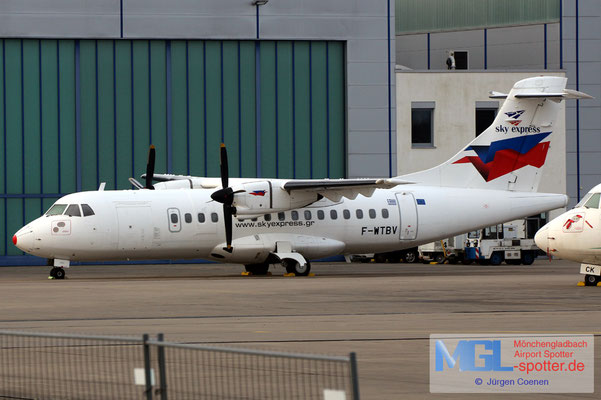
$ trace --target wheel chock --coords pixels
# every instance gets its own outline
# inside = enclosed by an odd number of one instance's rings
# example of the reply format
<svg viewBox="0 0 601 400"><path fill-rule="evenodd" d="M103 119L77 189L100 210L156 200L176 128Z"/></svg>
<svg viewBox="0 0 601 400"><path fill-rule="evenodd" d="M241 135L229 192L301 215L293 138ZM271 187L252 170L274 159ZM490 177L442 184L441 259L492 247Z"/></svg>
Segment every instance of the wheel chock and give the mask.
<svg viewBox="0 0 601 400"><path fill-rule="evenodd" d="M579 286L585 286L585 282L581 281L580 280L577 284L577 286L581 287Z"/></svg>
<svg viewBox="0 0 601 400"><path fill-rule="evenodd" d="M294 277L297 275L294 273L287 273L282 276L286 277Z"/></svg>
<svg viewBox="0 0 601 400"><path fill-rule="evenodd" d="M315 277L315 274L314 273L310 273L309 272L308 277Z"/></svg>
<svg viewBox="0 0 601 400"><path fill-rule="evenodd" d="M598 282L596 286L599 287L601 287L601 282Z"/></svg>
<svg viewBox="0 0 601 400"><path fill-rule="evenodd" d="M440 263L434 262L436 261L432 261L428 263L431 265L437 265Z"/></svg>
<svg viewBox="0 0 601 400"><path fill-rule="evenodd" d="M250 276L251 274L251 273L247 271L244 271L240 274L243 276Z"/></svg>
<svg viewBox="0 0 601 400"><path fill-rule="evenodd" d="M49 275L48 280L51 280L56 279L54 277L50 276Z"/></svg>

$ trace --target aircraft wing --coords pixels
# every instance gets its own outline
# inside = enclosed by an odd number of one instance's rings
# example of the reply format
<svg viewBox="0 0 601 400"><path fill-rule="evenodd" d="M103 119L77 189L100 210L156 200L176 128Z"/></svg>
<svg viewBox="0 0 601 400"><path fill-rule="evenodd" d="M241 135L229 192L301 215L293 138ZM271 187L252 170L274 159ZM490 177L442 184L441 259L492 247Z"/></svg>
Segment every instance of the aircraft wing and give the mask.
<svg viewBox="0 0 601 400"><path fill-rule="evenodd" d="M333 201L338 201L343 197L354 199L360 194L366 197L370 197L376 189L387 189L392 188L398 185L411 184L415 182L399 180L391 177L391 179L323 179L301 180L291 180L284 183L281 187L289 192L296 191L315 192Z"/></svg>

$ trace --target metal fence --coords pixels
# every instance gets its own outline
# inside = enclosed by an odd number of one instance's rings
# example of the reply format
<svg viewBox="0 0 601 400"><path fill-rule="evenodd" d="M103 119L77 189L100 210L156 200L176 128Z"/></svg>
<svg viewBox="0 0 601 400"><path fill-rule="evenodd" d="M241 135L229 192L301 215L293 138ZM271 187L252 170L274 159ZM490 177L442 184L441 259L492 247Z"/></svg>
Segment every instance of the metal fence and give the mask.
<svg viewBox="0 0 601 400"><path fill-rule="evenodd" d="M138 338L0 331L0 398L39 399L234 399L292 399L359 400L358 378L355 353L345 357L311 355L165 342L161 333L156 340L150 340L148 335Z"/></svg>

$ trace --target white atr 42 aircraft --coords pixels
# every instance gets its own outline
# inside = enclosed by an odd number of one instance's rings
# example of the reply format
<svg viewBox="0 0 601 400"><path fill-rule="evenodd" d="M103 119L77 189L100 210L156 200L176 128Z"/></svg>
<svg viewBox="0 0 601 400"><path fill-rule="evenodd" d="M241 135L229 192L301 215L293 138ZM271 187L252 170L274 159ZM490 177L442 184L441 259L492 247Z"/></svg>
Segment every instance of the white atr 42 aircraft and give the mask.
<svg viewBox="0 0 601 400"><path fill-rule="evenodd" d="M290 274L307 275L310 270L309 260L344 254L382 252L405 249L446 237L565 206L568 198L562 194L535 193L551 142L560 100L568 98L586 98L584 94L565 89L566 79L558 77L537 77L518 81L508 95L494 92L492 97L507 98L492 125L447 162L428 170L388 179L307 180L228 178L227 155L223 144L221 150L221 179L167 175L153 175L154 149L150 152L145 186L130 178L140 190L96 191L75 193L62 197L42 216L23 227L13 236L13 243L27 253L53 260L52 277L63 278L70 261L86 261L201 258L223 262L244 264L249 273L266 274L271 264L281 264Z"/></svg>
<svg viewBox="0 0 601 400"><path fill-rule="evenodd" d="M601 212L600 208L601 184L596 186L572 209L555 218L540 229L535 236L537 246L551 255L564 259L582 263L580 273L585 275L584 282L586 286L596 286L601 280Z"/></svg>

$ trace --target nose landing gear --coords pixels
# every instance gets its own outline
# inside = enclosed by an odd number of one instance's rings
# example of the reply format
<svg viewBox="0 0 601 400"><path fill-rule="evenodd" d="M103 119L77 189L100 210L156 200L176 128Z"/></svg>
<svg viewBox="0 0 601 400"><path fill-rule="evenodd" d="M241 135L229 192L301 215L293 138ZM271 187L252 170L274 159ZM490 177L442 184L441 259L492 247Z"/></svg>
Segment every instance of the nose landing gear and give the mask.
<svg viewBox="0 0 601 400"><path fill-rule="evenodd" d="M48 265L54 267L50 271L50 275L47 279L65 279L66 273L65 268L68 268L70 265L70 261L62 259L48 259Z"/></svg>
<svg viewBox="0 0 601 400"><path fill-rule="evenodd" d="M53 267L50 272L49 280L50 279L64 279L66 274L64 269L61 267Z"/></svg>

